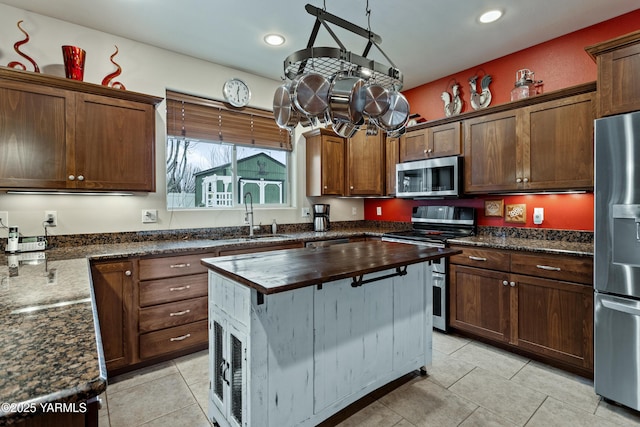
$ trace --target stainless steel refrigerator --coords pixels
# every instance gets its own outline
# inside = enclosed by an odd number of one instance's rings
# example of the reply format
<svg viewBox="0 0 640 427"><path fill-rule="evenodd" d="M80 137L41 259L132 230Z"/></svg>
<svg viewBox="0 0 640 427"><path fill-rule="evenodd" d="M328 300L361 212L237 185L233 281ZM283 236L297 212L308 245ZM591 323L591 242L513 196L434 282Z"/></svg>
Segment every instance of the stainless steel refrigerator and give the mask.
<svg viewBox="0 0 640 427"><path fill-rule="evenodd" d="M595 392L603 397L640 411L640 111L596 120L595 125L595 226L594 289L595 293L594 316L594 378Z"/></svg>

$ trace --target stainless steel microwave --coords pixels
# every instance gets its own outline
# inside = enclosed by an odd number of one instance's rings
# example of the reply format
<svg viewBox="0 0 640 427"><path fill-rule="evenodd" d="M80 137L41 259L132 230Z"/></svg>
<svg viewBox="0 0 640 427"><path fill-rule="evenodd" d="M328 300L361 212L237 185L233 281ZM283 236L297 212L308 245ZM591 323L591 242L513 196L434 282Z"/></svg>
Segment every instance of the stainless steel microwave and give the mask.
<svg viewBox="0 0 640 427"><path fill-rule="evenodd" d="M462 169L462 157L458 156L450 156L396 164L396 197L412 198L429 197L459 197L462 191L462 181L461 177Z"/></svg>

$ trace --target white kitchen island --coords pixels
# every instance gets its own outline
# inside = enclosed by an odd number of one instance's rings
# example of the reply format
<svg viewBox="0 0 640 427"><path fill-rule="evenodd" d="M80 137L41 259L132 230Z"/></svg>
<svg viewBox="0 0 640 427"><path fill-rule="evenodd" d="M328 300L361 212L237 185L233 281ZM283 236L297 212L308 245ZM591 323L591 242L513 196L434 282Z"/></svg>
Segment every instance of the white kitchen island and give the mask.
<svg viewBox="0 0 640 427"><path fill-rule="evenodd" d="M456 254L460 251L377 241L368 241L318 248L294 249L264 253L204 259L203 263L209 267L210 371L209 417L220 426L313 426L380 387L414 370L423 368L431 363L432 315L431 285L428 281L427 264L431 260Z"/></svg>

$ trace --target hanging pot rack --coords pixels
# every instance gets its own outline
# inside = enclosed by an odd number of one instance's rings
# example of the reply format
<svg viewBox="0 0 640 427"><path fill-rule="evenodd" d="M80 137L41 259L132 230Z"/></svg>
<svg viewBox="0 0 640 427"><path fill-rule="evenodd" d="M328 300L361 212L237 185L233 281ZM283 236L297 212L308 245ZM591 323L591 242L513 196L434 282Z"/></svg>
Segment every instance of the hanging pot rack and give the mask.
<svg viewBox="0 0 640 427"><path fill-rule="evenodd" d="M339 73L347 73L367 80L371 80L389 89L401 90L403 83L403 74L380 47L382 38L370 30L356 25L311 4L307 4L304 9L316 19L306 48L295 52L288 56L284 62L284 73L286 77L292 80L310 70L329 78ZM343 43L327 23L336 25L352 33L363 37L368 41L361 56L347 50ZM317 36L322 25L327 31L340 48L324 47L314 47ZM367 58L373 46L389 61L389 66Z"/></svg>

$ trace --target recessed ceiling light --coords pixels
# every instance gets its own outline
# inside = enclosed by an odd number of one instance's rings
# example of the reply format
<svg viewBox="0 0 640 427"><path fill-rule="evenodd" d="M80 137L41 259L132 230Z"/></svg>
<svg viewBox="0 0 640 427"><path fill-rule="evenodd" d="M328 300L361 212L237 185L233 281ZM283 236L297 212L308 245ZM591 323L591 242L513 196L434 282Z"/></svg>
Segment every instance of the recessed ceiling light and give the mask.
<svg viewBox="0 0 640 427"><path fill-rule="evenodd" d="M264 37L264 41L269 45L274 46L278 46L282 45L285 41L285 39L282 35L276 34L268 34Z"/></svg>
<svg viewBox="0 0 640 427"><path fill-rule="evenodd" d="M498 10L492 10L482 14L479 18L480 23L490 23L495 21L499 19L502 15L502 11Z"/></svg>

